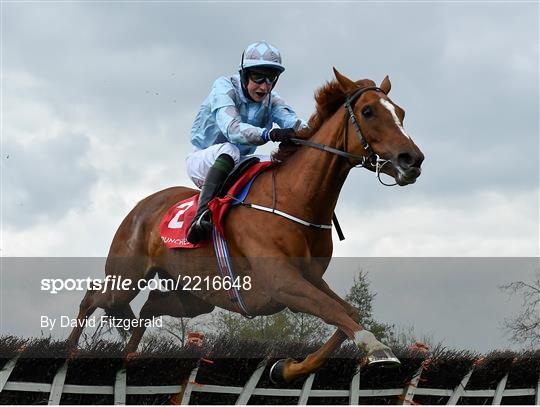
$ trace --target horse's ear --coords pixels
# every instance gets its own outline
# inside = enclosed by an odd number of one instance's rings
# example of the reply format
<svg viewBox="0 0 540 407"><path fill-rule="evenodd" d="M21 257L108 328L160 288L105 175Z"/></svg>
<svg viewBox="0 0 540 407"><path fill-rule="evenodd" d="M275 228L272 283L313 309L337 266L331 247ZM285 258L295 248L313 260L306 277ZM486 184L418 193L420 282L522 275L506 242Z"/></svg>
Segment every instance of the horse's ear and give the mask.
<svg viewBox="0 0 540 407"><path fill-rule="evenodd" d="M353 81L343 75L334 67L333 70L337 81L341 89L345 94L349 94L356 90L358 87Z"/></svg>
<svg viewBox="0 0 540 407"><path fill-rule="evenodd" d="M381 83L382 84L378 87L386 94L388 94L391 88L391 83L388 75L387 74Z"/></svg>

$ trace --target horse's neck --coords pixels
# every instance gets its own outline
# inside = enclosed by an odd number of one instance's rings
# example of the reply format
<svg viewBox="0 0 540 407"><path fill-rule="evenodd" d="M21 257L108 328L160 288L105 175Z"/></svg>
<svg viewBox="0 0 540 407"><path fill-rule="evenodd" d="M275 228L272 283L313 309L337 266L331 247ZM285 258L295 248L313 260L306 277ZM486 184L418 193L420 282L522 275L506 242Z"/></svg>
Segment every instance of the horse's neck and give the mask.
<svg viewBox="0 0 540 407"><path fill-rule="evenodd" d="M282 195L278 197L278 203L282 203L294 213L301 213L308 219L317 223L330 223L338 197L349 170L345 159L336 155L307 146L303 146L286 162L282 165L281 174L278 185ZM343 109L339 109L333 116L324 123L321 127L309 140L313 142L337 148L337 143L342 140L345 122Z"/></svg>

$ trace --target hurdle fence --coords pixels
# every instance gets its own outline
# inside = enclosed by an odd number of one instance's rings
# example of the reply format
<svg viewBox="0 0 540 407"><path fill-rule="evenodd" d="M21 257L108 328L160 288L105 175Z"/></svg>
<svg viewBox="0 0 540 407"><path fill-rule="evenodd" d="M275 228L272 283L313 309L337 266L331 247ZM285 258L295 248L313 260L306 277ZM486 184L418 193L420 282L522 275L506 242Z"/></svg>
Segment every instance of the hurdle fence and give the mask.
<svg viewBox="0 0 540 407"><path fill-rule="evenodd" d="M500 405L504 397L534 396L534 405L540 405L540 377L535 388L506 389L508 373L498 382L496 389L480 390L466 390L467 385L474 371L474 367L468 371L459 384L454 389L442 389L418 387L424 368L420 367L409 382L402 388L386 389L360 389L360 370L353 377L348 390L322 390L312 389L316 373L309 375L305 380L301 389L260 388L256 387L267 366L265 360L259 364L243 387L200 384L196 382L198 366L192 370L186 383L177 385L159 386L128 386L126 368L117 370L114 385L107 386L77 385L65 383L68 367L67 361L57 370L52 383L45 383L10 381L9 378L17 363L18 356L7 362L0 371L0 399L4 391L49 393L48 405L59 405L63 394L113 395L115 405L125 405L127 395L176 395L182 405L189 405L193 393L210 393L238 395L235 405L246 405L252 396L263 396L298 397L298 405L306 405L309 398L326 397L339 397L348 398L348 405L358 405L362 398L396 396L401 405L415 405L414 397L418 395L448 397L446 405L456 405L462 397L475 397L492 398L492 405Z"/></svg>

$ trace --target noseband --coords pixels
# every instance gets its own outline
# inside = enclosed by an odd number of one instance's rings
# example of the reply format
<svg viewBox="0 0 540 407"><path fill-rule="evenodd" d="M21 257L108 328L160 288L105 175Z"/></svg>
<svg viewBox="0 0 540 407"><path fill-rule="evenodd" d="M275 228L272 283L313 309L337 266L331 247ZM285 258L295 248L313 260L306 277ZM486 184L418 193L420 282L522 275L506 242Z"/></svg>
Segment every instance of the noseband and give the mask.
<svg viewBox="0 0 540 407"><path fill-rule="evenodd" d="M390 163L390 160L381 159L373 150L363 135L359 124L354 112L353 108L356 102L365 92L373 90L385 94L383 90L375 86L368 86L370 87L360 88L351 95L347 97L344 104L346 111L347 120L350 118L357 137L360 143L368 155L357 155L322 144L311 142L312 141L296 138L290 140L296 144L308 146L317 149L341 156L347 159L350 165L357 168L363 167L368 168L368 166L374 169L378 179L384 186L392 186L397 185L397 182L393 184L387 184L382 181L379 173L385 164ZM347 151L348 129L347 124L345 127L344 147ZM350 160L360 161L358 164L351 164Z"/></svg>

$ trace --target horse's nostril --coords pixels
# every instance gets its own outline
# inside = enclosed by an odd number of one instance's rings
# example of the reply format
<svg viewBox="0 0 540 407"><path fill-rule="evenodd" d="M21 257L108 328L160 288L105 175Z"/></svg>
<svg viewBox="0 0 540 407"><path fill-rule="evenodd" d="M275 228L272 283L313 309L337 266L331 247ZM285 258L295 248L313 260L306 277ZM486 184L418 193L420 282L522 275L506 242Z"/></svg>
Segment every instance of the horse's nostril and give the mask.
<svg viewBox="0 0 540 407"><path fill-rule="evenodd" d="M407 169L413 167L419 168L420 167L422 163L424 158L423 155L419 155L408 153L400 153L397 158L397 162L400 167L404 169Z"/></svg>
<svg viewBox="0 0 540 407"><path fill-rule="evenodd" d="M411 154L407 153L400 153L397 158L398 165L403 168L408 168L412 166L414 162L414 158Z"/></svg>

